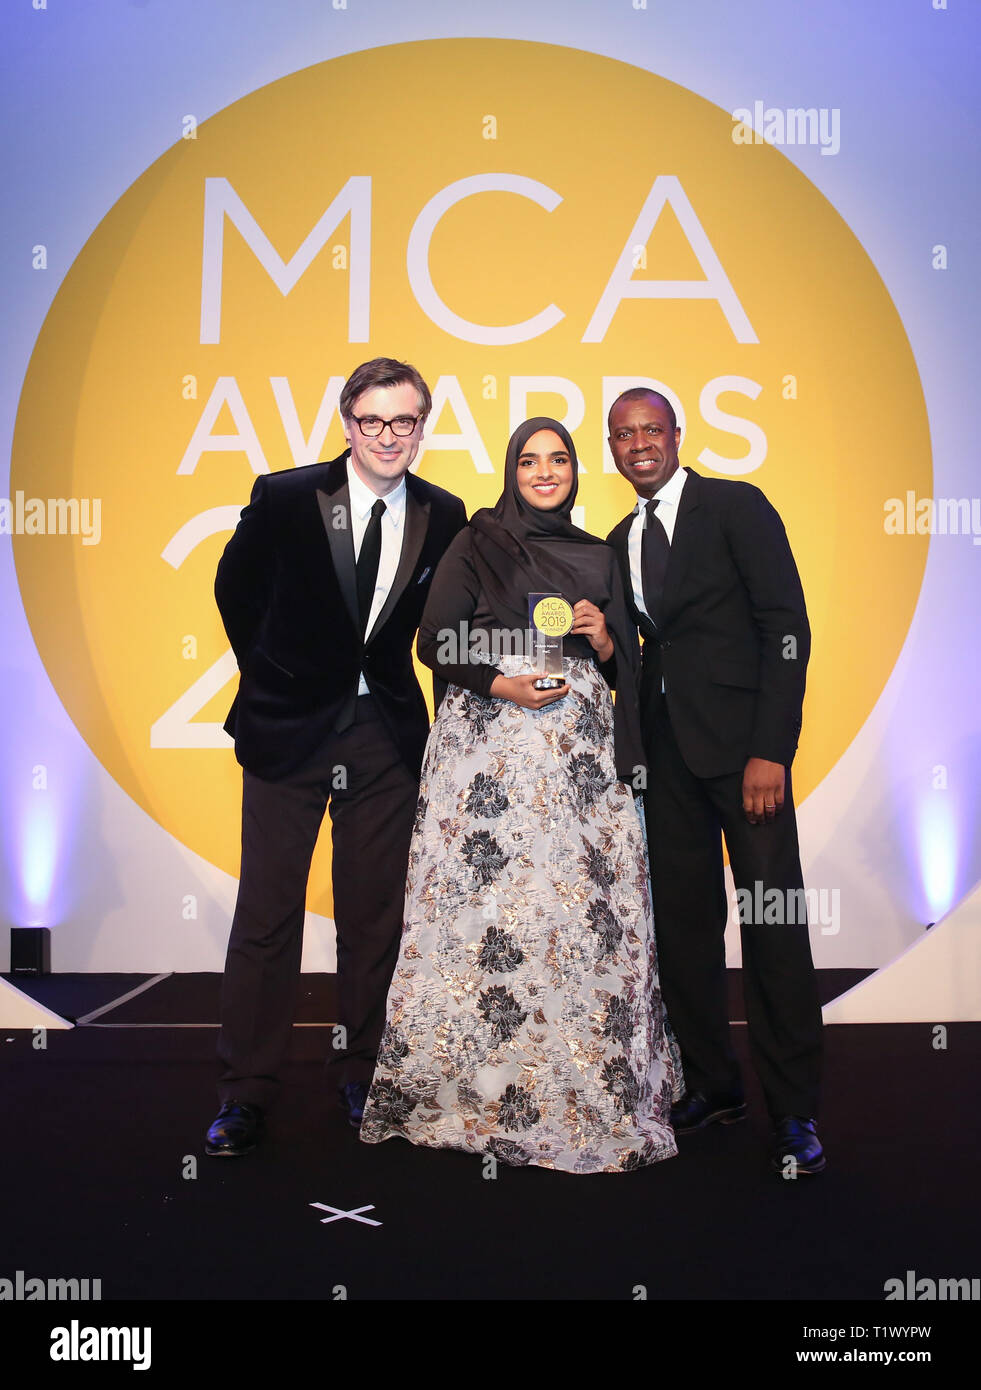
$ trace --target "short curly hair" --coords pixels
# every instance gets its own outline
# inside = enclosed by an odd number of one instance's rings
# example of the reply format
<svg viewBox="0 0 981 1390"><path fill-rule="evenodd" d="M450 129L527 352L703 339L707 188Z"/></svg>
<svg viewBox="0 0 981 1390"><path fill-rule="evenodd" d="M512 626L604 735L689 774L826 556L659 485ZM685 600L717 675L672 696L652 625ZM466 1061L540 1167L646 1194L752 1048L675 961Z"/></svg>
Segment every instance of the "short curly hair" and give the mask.
<svg viewBox="0 0 981 1390"><path fill-rule="evenodd" d="M608 431L612 434L612 422L613 412L619 403L626 400L636 400L651 397L658 401L664 406L670 422L671 430L677 429L677 420L674 408L666 396L652 388L638 386L626 390L619 395L610 408L608 419Z"/></svg>

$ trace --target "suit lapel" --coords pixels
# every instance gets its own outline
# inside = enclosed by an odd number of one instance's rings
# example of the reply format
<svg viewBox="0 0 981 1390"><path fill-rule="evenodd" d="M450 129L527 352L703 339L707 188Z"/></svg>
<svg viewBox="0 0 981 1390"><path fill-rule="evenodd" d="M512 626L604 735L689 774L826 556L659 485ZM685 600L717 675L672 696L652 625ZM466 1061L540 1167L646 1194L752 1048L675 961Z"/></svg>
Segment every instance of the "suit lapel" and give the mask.
<svg viewBox="0 0 981 1390"><path fill-rule="evenodd" d="M336 577L347 609L356 629L360 627L357 594L353 527L345 461L338 459L336 473L333 468L325 489L318 488L316 494Z"/></svg>
<svg viewBox="0 0 981 1390"><path fill-rule="evenodd" d="M412 475L406 475L406 503L401 552L395 576L384 605L366 638L366 643L379 633L390 616L413 574L428 528L431 502L415 497L412 484Z"/></svg>
<svg viewBox="0 0 981 1390"><path fill-rule="evenodd" d="M700 477L689 468L685 468L687 479L680 498L664 585L662 605L662 626L666 626L670 618L678 608L678 596L682 592L689 567L697 547L699 518L696 514L700 507Z"/></svg>
<svg viewBox="0 0 981 1390"><path fill-rule="evenodd" d="M609 543L613 545L618 558L628 611L632 619L639 629L645 640L656 633L656 628L647 615L637 608L633 591L630 568L629 541L630 530L636 515L632 512L620 522L611 534Z"/></svg>
<svg viewBox="0 0 981 1390"><path fill-rule="evenodd" d="M629 562L629 531L635 515L632 513L621 520L610 534L609 542L613 547L617 556L626 597L628 605L633 613L634 607Z"/></svg>

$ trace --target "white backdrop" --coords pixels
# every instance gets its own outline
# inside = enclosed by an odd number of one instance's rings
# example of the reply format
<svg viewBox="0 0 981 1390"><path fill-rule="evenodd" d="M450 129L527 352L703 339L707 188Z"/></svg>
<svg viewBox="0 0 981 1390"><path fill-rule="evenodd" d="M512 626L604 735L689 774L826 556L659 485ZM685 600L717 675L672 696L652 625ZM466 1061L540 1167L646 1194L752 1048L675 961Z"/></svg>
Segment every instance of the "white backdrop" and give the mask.
<svg viewBox="0 0 981 1390"><path fill-rule="evenodd" d="M831 107L841 111L841 149L828 158L815 146L783 150L840 213L870 255L895 303L913 348L929 412L936 496L969 497L979 489L972 415L979 298L976 266L978 107L970 56L981 41L981 6L925 0L828 0L824 3L624 0L500 0L492 6L353 0L339 9L323 0L167 0L83 0L70 6L20 0L3 7L2 180L6 195L0 272L4 310L0 407L3 467L7 469L18 401L34 342L64 276L94 228L134 180L172 143L175 114L193 110L201 122L259 86L324 59L382 44L437 37L509 37L559 44L617 58L662 75L729 111L758 99L773 107ZM876 966L888 961L964 897L981 876L977 819L981 764L976 695L980 547L964 536L934 536L916 616L892 676L860 734L799 811L805 879L840 890L840 920L834 932L812 931L818 966ZM105 971L221 970L236 881L175 841L116 785L77 734L48 679L25 620L8 535L0 538L0 598L4 631L2 831L5 851L0 869L0 967L23 899L18 827L32 810L31 768L43 763L71 788L76 821L50 908L54 969ZM329 924L316 922L306 936L304 968L333 968ZM30 249L48 246L47 270L33 270ZM947 269L933 268L937 244L948 248ZM197 918L181 913L188 894L197 899ZM836 436L828 447L848 453L848 439ZM393 138L398 138L396 93L393 101ZM545 84L530 100L548 100Z"/></svg>

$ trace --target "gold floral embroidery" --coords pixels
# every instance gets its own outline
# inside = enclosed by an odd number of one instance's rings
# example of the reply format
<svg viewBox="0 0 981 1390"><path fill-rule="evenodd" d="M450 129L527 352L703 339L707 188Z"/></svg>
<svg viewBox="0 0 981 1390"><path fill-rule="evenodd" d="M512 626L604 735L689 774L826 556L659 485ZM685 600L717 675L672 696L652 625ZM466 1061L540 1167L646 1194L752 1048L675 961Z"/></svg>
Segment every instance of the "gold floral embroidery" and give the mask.
<svg viewBox="0 0 981 1390"><path fill-rule="evenodd" d="M632 793L615 779L610 695L591 661L567 662L571 696L536 713L449 687L428 743L415 833L409 857L405 933L389 999L386 1030L361 1132L368 1143L398 1134L420 1144L491 1154L502 1162L582 1172L619 1172L668 1157L676 1151L667 1116L671 1093L680 1093L680 1072L669 1052L662 1025L644 844Z"/></svg>

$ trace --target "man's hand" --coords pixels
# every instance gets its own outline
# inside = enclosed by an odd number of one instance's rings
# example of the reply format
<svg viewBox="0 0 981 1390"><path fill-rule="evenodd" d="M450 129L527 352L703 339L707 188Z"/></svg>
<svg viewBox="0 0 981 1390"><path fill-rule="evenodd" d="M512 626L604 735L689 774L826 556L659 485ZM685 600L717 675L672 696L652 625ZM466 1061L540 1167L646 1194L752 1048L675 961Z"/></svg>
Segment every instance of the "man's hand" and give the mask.
<svg viewBox="0 0 981 1390"><path fill-rule="evenodd" d="M540 675L534 673L508 677L501 675L496 676L490 688L490 694L494 697L509 700L527 709L537 710L566 696L570 688L567 683L555 689L536 690L534 686L535 681L541 679Z"/></svg>
<svg viewBox="0 0 981 1390"><path fill-rule="evenodd" d="M773 820L783 807L785 784L785 767L781 764L755 757L749 759L745 767L742 786L743 809L749 823L753 825L762 824Z"/></svg>
<svg viewBox="0 0 981 1390"><path fill-rule="evenodd" d="M577 602L573 607L574 619L571 633L585 636L596 652L600 662L606 663L613 654L614 647L606 626L604 615L598 607L590 601L584 599Z"/></svg>

